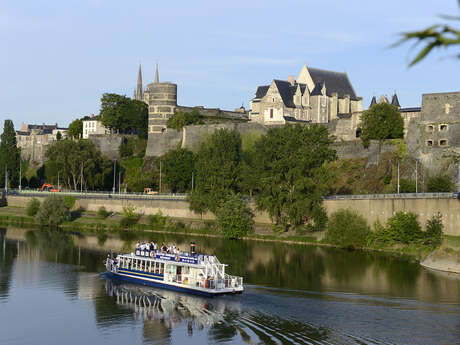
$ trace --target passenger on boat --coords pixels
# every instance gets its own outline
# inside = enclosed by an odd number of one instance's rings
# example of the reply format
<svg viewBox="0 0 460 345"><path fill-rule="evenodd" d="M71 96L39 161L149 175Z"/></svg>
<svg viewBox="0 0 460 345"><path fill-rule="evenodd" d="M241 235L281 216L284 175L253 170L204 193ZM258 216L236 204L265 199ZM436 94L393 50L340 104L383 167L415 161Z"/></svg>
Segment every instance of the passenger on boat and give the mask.
<svg viewBox="0 0 460 345"><path fill-rule="evenodd" d="M163 243L162 242L161 251L163 252L167 252L167 248L165 244Z"/></svg>

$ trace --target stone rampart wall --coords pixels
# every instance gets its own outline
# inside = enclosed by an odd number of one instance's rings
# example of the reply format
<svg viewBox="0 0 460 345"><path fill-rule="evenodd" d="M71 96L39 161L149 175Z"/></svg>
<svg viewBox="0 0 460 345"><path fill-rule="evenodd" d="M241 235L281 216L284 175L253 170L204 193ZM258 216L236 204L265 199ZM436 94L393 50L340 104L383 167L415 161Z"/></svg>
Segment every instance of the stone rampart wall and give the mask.
<svg viewBox="0 0 460 345"><path fill-rule="evenodd" d="M104 135L106 134L97 134L95 135L89 135L89 139L103 155L107 156L110 160L119 160L119 148L122 142L123 135L113 134Z"/></svg>
<svg viewBox="0 0 460 345"><path fill-rule="evenodd" d="M383 199L357 199L325 200L324 205L328 214L343 208L349 208L358 211L368 222L370 226L378 219L383 223L398 211L411 212L418 214L420 223L424 226L427 219L431 218L434 214L441 213L443 217L443 222L445 226L445 234L451 235L460 236L460 200L451 198L392 199L387 198ZM198 215L189 210L188 202L181 200L134 200L104 199L78 199L76 206L91 211L96 211L103 205L108 211L119 212L123 212L123 206L131 205L136 207L136 211L146 214L154 214L160 211L165 216L192 219L199 219L201 215ZM15 196L8 196L8 205L13 206L22 207L26 206L31 197ZM271 218L264 212L255 211L255 222L269 224ZM203 215L203 219L214 219L213 214L207 213ZM254 210L254 204L250 205Z"/></svg>

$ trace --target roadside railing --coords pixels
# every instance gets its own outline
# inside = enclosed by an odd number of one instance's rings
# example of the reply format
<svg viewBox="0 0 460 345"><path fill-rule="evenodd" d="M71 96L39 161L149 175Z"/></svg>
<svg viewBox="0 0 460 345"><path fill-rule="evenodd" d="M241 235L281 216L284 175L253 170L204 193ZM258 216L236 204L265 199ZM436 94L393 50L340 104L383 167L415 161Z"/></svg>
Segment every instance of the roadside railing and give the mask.
<svg viewBox="0 0 460 345"><path fill-rule="evenodd" d="M459 198L460 193L454 193L450 192L448 193L410 193L388 194L371 194L349 195L332 195L323 197L326 200L342 200L365 199L417 199L421 198L426 199L440 199Z"/></svg>
<svg viewBox="0 0 460 345"><path fill-rule="evenodd" d="M177 193L173 194L153 194L131 193L113 193L105 191L94 191L88 192L68 191L54 192L35 190L30 190L8 189L7 195L28 196L34 196L39 197L51 195L68 195L77 197L82 198L97 198L118 199L137 200L141 199L152 200L186 200L186 194L181 194Z"/></svg>

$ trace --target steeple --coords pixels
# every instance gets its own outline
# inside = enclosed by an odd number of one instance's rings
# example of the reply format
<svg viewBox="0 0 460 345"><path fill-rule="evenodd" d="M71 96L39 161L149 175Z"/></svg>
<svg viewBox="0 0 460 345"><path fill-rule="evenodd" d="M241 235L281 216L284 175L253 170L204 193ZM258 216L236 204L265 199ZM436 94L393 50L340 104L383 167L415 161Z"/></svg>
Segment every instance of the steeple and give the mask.
<svg viewBox="0 0 460 345"><path fill-rule="evenodd" d="M400 108L400 104L396 93L396 91L392 97L392 101L391 104L399 108Z"/></svg>
<svg viewBox="0 0 460 345"><path fill-rule="evenodd" d="M371 107L376 104L377 104L376 97L377 96L373 96L371 101L370 106Z"/></svg>
<svg viewBox="0 0 460 345"><path fill-rule="evenodd" d="M159 73L158 68L158 64L157 62L156 67L155 76L154 83L159 83Z"/></svg>
<svg viewBox="0 0 460 345"><path fill-rule="evenodd" d="M137 88L135 92L135 99L138 100L142 100L143 98L143 91L142 74L141 65L139 65L138 76L137 84Z"/></svg>

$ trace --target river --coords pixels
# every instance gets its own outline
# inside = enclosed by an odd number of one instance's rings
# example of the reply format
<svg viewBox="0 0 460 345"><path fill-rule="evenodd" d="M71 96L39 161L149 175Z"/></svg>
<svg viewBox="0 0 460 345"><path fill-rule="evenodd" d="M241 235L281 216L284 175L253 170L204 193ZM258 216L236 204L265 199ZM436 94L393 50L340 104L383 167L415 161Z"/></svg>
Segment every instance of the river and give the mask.
<svg viewBox="0 0 460 345"><path fill-rule="evenodd" d="M194 238L199 251L217 254L221 262L228 263L228 273L244 276L245 292L241 295L206 298L112 281L104 276L103 260L109 251L130 251L137 240L155 240L159 242L174 243L184 250L191 238L162 234L84 235L53 231L0 228L0 344L197 344L403 344L460 344L460 275L430 271L409 260L380 253L367 253L320 247L251 241L237 241L200 237Z"/></svg>

